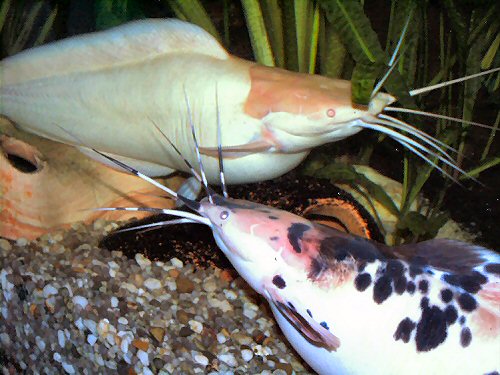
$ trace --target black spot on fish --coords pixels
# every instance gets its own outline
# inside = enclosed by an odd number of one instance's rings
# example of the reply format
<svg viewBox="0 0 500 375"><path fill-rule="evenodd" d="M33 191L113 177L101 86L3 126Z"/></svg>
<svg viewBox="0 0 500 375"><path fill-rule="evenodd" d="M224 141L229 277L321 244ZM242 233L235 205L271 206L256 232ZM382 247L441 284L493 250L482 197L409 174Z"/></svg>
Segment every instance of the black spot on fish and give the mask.
<svg viewBox="0 0 500 375"><path fill-rule="evenodd" d="M356 277L354 281L356 289L361 292L365 291L370 285L371 283L371 275L368 273L361 273Z"/></svg>
<svg viewBox="0 0 500 375"><path fill-rule="evenodd" d="M408 293L412 295L415 291L416 287L414 282L413 281L409 281L407 284L407 285L406 289Z"/></svg>
<svg viewBox="0 0 500 375"><path fill-rule="evenodd" d="M232 199L217 195L213 195L213 200L216 206L222 206L231 210L236 209L256 209L256 204L252 202L241 201Z"/></svg>
<svg viewBox="0 0 500 375"><path fill-rule="evenodd" d="M467 293L462 293L458 298L458 302L462 310L469 312L473 311L477 307L477 303L474 297Z"/></svg>
<svg viewBox="0 0 500 375"><path fill-rule="evenodd" d="M410 277L414 278L418 275L422 274L423 273L423 269L420 267L412 264L411 266L410 264L409 271Z"/></svg>
<svg viewBox="0 0 500 375"><path fill-rule="evenodd" d="M381 276L375 283L374 285L373 292L373 297L374 301L378 304L380 304L386 300L392 293L391 279L390 278L385 276Z"/></svg>
<svg viewBox="0 0 500 375"><path fill-rule="evenodd" d="M302 223L293 223L288 229L288 239L293 248L297 253L301 253L302 251L301 246L300 248L299 240L301 240L305 232L311 228L307 225Z"/></svg>
<svg viewBox="0 0 500 375"><path fill-rule="evenodd" d="M312 314L310 310L309 309L306 310L308 314L312 319Z"/></svg>
<svg viewBox="0 0 500 375"><path fill-rule="evenodd" d="M464 348L469 346L471 342L472 338L472 335L470 329L467 327L463 327L465 328L462 328L460 336L460 342L462 346Z"/></svg>
<svg viewBox="0 0 500 375"><path fill-rule="evenodd" d="M404 270L405 270L404 266L400 261L396 260L389 260L386 265L385 274L387 276L393 278L398 278L404 275Z"/></svg>
<svg viewBox="0 0 500 375"><path fill-rule="evenodd" d="M328 330L329 330L329 328L326 322L324 321L320 323L321 326Z"/></svg>
<svg viewBox="0 0 500 375"><path fill-rule="evenodd" d="M475 271L472 273L467 275L447 274L443 275L443 280L447 282L448 284L460 287L461 288L470 293L477 293L481 289L481 285L487 282L487 278L479 272Z"/></svg>
<svg viewBox="0 0 500 375"><path fill-rule="evenodd" d="M407 317L400 322L394 334L394 338L396 341L401 340L405 343L408 343L410 339L412 331L415 329L416 325L411 319Z"/></svg>
<svg viewBox="0 0 500 375"><path fill-rule="evenodd" d="M323 271L326 267L326 266L325 262L320 258L322 257L318 257L316 258L312 258L310 263L308 277L311 279L315 279L319 277L319 276Z"/></svg>
<svg viewBox="0 0 500 375"><path fill-rule="evenodd" d="M441 298L443 302L448 303L452 300L453 296L453 292L450 289L446 288L444 289L442 289L440 295L441 293Z"/></svg>
<svg viewBox="0 0 500 375"><path fill-rule="evenodd" d="M295 311L296 310L294 306L291 302L288 302L288 306L293 310Z"/></svg>
<svg viewBox="0 0 500 375"><path fill-rule="evenodd" d="M421 299L420 306L422 310L429 308L429 299L428 297L424 297Z"/></svg>
<svg viewBox="0 0 500 375"><path fill-rule="evenodd" d="M402 276L394 280L394 289L397 294L401 295L405 292L407 285L407 280L405 276Z"/></svg>
<svg viewBox="0 0 500 375"><path fill-rule="evenodd" d="M269 238L271 241L275 241L279 240L279 237L277 236L273 236Z"/></svg>
<svg viewBox="0 0 500 375"><path fill-rule="evenodd" d="M325 259L330 260L342 261L348 256L352 256L355 260L359 261L372 262L377 259L382 259L383 257L377 248L372 242L360 237L347 237L340 236L336 237L327 237L321 241L320 249L320 253Z"/></svg>
<svg viewBox="0 0 500 375"><path fill-rule="evenodd" d="M465 316L461 316L459 319L459 323L460 325L464 325L466 320Z"/></svg>
<svg viewBox="0 0 500 375"><path fill-rule="evenodd" d="M284 279L279 275L275 275L272 280L273 284L277 286L279 289L283 289L286 287L286 283Z"/></svg>
<svg viewBox="0 0 500 375"><path fill-rule="evenodd" d="M273 220L278 220L280 219L276 216L271 215L267 217L270 219Z"/></svg>
<svg viewBox="0 0 500 375"><path fill-rule="evenodd" d="M428 290L429 284L427 280L421 280L418 285L418 287L419 291L423 294L427 294Z"/></svg>
<svg viewBox="0 0 500 375"><path fill-rule="evenodd" d="M436 306L429 307L428 306L423 309L421 317L417 325L416 332L416 346L418 351L423 352L429 351L437 347L444 342L447 336L447 322L445 313Z"/></svg>
<svg viewBox="0 0 500 375"><path fill-rule="evenodd" d="M492 371L494 372L490 372L484 375L500 375L498 371Z"/></svg>
<svg viewBox="0 0 500 375"><path fill-rule="evenodd" d="M500 275L500 263L489 263L483 268L488 272L494 274Z"/></svg>
<svg viewBox="0 0 500 375"><path fill-rule="evenodd" d="M451 325L455 323L458 317L457 309L453 306L452 305L448 305L445 309L444 312L446 321L448 325Z"/></svg>

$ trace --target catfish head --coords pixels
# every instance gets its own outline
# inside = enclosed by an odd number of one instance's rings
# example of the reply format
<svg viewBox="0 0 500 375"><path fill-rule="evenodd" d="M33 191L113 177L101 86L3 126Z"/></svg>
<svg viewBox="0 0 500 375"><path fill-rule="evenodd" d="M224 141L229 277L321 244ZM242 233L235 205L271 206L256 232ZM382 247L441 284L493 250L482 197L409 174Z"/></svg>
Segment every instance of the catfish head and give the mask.
<svg viewBox="0 0 500 375"><path fill-rule="evenodd" d="M191 207L206 219L213 232L216 242L243 278L258 292L262 294L274 275L285 275L289 279L317 282L326 278L330 282L338 278L337 270L354 269L354 256L358 258L359 253L374 260L381 255L374 242L315 223L289 212L248 201L213 195L212 202L207 198Z"/></svg>
<svg viewBox="0 0 500 375"><path fill-rule="evenodd" d="M291 72L282 69L265 67L259 65L255 65L250 68L251 87L244 110L247 115L261 120L264 126L261 136L262 140L278 151L285 152L295 152L307 150L326 143L340 140L350 136L362 130L361 124L370 121L383 111L385 107L396 101L394 97L385 93L377 93L371 100L368 106L354 105L351 100L352 85L350 81L328 78L322 76Z"/></svg>

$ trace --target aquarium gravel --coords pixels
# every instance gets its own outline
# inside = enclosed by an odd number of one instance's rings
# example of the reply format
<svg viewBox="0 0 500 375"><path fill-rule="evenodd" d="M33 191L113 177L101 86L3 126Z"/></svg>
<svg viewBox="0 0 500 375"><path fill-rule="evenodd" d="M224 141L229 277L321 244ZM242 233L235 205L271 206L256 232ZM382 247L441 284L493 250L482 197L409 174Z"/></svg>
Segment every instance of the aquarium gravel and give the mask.
<svg viewBox="0 0 500 375"><path fill-rule="evenodd" d="M47 374L61 373L74 374L114 373L125 374L275 374L310 373L282 336L264 299L257 295L234 271L215 268L200 269L174 258L166 262L152 261L140 254L128 259L119 251L108 251L98 247L98 242L104 235L117 228L117 224L99 220L90 226L76 224L69 231L53 233L31 242L21 239L14 242L0 238L0 366L4 374L24 372Z"/></svg>

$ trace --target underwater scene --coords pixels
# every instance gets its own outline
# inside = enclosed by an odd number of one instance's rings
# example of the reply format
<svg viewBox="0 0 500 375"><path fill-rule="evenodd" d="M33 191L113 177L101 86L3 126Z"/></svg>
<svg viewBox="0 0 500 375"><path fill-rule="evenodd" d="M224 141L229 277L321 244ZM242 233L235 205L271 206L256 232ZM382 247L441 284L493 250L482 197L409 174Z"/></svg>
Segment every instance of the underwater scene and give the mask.
<svg viewBox="0 0 500 375"><path fill-rule="evenodd" d="M3 374L355 374L500 374L500 143L497 135L500 123L500 4L496 1L240 0L0 0L0 368Z"/></svg>

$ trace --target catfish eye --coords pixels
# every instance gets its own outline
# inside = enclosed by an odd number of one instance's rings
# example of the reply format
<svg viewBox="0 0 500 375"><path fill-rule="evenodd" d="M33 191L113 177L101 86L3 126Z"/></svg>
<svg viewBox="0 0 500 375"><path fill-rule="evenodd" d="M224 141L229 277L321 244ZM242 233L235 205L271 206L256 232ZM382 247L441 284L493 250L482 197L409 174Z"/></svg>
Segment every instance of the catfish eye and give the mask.
<svg viewBox="0 0 500 375"><path fill-rule="evenodd" d="M220 214L220 219L223 220L227 219L229 216L229 212L227 211L222 211Z"/></svg>
<svg viewBox="0 0 500 375"><path fill-rule="evenodd" d="M326 113L328 117L332 118L334 117L336 113L334 109L332 108L331 108L327 110Z"/></svg>

